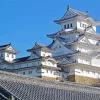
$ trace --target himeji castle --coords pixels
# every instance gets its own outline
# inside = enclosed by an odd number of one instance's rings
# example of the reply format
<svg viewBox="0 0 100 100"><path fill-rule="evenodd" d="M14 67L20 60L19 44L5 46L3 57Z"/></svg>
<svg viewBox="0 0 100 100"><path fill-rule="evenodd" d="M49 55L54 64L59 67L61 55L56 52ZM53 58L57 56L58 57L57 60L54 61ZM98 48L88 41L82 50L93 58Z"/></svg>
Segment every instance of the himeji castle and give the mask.
<svg viewBox="0 0 100 100"><path fill-rule="evenodd" d="M20 58L16 58L16 54L18 54L18 51L17 51L13 48L11 44L3 45L0 46L0 69L3 70L12 72L23 75L37 77L49 80L54 80L52 81L59 80L65 80L83 84L94 85L98 83L100 79L100 36L96 31L96 26L100 25L100 21L95 20L89 15L88 11L84 12L82 12L72 9L68 5L67 10L62 18L54 21L55 23L60 25L61 29L54 33L50 34L46 36L52 39L52 43L51 43L47 46L41 44L35 43L35 44L32 48L27 50L30 54L29 56Z"/></svg>

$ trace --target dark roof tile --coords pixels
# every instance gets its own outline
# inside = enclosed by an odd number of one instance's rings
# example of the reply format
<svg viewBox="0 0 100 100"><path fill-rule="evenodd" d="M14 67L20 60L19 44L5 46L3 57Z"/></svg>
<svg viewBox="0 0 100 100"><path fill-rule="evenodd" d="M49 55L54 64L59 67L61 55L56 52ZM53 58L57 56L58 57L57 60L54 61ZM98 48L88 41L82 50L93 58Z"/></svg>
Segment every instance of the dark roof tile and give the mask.
<svg viewBox="0 0 100 100"><path fill-rule="evenodd" d="M89 86L75 83L66 81L62 82L54 81L48 81L41 79L32 77L28 77L20 75L12 74L14 73L9 73L1 71L0 72L0 87L1 87L5 90L7 91L15 97L19 99L20 100L100 100L100 88L96 87Z"/></svg>

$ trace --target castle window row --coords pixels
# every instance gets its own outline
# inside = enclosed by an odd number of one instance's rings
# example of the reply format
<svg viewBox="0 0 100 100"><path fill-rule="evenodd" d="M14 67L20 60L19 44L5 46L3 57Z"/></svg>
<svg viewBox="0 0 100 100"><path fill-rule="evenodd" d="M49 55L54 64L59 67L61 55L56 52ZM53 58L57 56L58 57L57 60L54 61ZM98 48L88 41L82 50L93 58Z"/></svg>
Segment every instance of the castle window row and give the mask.
<svg viewBox="0 0 100 100"><path fill-rule="evenodd" d="M63 74L56 71L49 70L45 70L47 71L42 73L48 73L59 76L64 77L65 77ZM32 74L33 72L34 71L30 70L29 69L28 74ZM28 72L24 71L22 73L23 75L27 75L25 74ZM18 73L17 72L17 74L18 74Z"/></svg>
<svg viewBox="0 0 100 100"><path fill-rule="evenodd" d="M89 27L88 26L88 25L81 23L80 22L80 27L85 28Z"/></svg>
<svg viewBox="0 0 100 100"><path fill-rule="evenodd" d="M11 56L9 55L11 54L7 53L7 57ZM11 57L14 58L14 55L12 53ZM2 54L2 56L3 56L3 55Z"/></svg>
<svg viewBox="0 0 100 100"><path fill-rule="evenodd" d="M42 61L44 62L35 62L23 64L18 64L13 66L13 69L17 69L27 67L38 66L42 64L45 65L51 66L55 66L56 64L52 62L46 61ZM12 66L11 65L11 67L12 67Z"/></svg>
<svg viewBox="0 0 100 100"><path fill-rule="evenodd" d="M67 29L73 27L73 24L71 22L70 24L64 25L64 29Z"/></svg>
<svg viewBox="0 0 100 100"><path fill-rule="evenodd" d="M78 71L74 71L78 73L88 74L91 75L89 74L94 75L100 75L100 72L91 71L82 69L83 70Z"/></svg>

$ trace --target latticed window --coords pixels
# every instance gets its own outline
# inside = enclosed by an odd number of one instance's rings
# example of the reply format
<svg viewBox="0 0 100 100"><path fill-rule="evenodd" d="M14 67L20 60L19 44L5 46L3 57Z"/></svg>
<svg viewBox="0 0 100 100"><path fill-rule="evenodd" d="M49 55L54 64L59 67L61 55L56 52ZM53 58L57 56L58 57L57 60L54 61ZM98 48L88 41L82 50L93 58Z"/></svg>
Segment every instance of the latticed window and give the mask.
<svg viewBox="0 0 100 100"><path fill-rule="evenodd" d="M61 46L58 47L61 48Z"/></svg>
<svg viewBox="0 0 100 100"><path fill-rule="evenodd" d="M71 22L70 27L73 27Z"/></svg>
<svg viewBox="0 0 100 100"><path fill-rule="evenodd" d="M69 28L69 24L68 23L67 28Z"/></svg>
<svg viewBox="0 0 100 100"><path fill-rule="evenodd" d="M25 75L25 72L23 72L23 75Z"/></svg>
<svg viewBox="0 0 100 100"><path fill-rule="evenodd" d="M48 73L48 70L45 71Z"/></svg>
<svg viewBox="0 0 100 100"><path fill-rule="evenodd" d="M3 54L1 54L1 57L3 57Z"/></svg>
<svg viewBox="0 0 100 100"><path fill-rule="evenodd" d="M7 57L9 57L9 54L7 52Z"/></svg>
<svg viewBox="0 0 100 100"><path fill-rule="evenodd" d="M66 25L64 25L64 29L66 29Z"/></svg>
<svg viewBox="0 0 100 100"><path fill-rule="evenodd" d="M29 74L32 74L32 71L29 71Z"/></svg>
<svg viewBox="0 0 100 100"><path fill-rule="evenodd" d="M12 58L14 58L14 55L12 55Z"/></svg>

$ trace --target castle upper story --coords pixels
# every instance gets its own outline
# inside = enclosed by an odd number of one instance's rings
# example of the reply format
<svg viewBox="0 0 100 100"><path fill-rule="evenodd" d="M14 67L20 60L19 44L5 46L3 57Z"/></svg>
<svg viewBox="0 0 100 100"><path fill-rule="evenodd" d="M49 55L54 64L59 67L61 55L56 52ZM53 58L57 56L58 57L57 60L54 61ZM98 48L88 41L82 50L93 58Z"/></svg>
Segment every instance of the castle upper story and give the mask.
<svg viewBox="0 0 100 100"><path fill-rule="evenodd" d="M81 12L73 9L68 6L67 9L67 10L61 19L53 21L56 22L54 23L61 25L61 30L72 29L79 28L77 29L85 30L87 27L92 26L93 29L96 33L96 26L100 25L100 21L98 21L94 19L91 17L90 16L88 12L89 11L83 12Z"/></svg>

